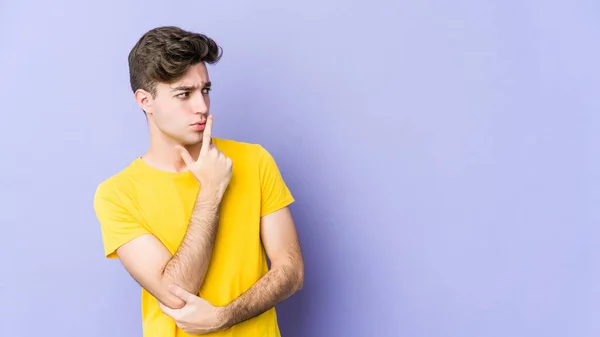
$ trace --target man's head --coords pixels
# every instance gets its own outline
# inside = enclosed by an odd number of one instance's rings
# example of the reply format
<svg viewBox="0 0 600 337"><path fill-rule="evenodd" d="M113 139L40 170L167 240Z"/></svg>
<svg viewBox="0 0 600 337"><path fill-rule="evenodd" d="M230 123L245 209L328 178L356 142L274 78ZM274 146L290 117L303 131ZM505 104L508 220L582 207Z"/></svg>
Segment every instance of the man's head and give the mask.
<svg viewBox="0 0 600 337"><path fill-rule="evenodd" d="M194 124L205 122L208 115L210 103L209 94L210 82L206 64L215 64L221 59L222 49L211 39L204 35L187 31L177 27L168 26L153 29L144 34L132 49L129 55L130 84L137 102L147 115L152 137L159 137L167 141L184 145L198 144L202 138L202 127Z"/></svg>

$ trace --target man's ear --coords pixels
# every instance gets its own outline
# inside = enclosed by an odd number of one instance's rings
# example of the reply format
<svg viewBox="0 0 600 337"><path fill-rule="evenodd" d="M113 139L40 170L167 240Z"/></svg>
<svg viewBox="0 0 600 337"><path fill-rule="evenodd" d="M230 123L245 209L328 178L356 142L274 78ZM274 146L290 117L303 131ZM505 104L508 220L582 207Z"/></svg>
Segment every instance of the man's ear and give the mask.
<svg viewBox="0 0 600 337"><path fill-rule="evenodd" d="M136 101L142 110L143 110L148 114L152 113L152 109L153 99L152 94L142 89L138 89L137 91L136 89L134 96Z"/></svg>

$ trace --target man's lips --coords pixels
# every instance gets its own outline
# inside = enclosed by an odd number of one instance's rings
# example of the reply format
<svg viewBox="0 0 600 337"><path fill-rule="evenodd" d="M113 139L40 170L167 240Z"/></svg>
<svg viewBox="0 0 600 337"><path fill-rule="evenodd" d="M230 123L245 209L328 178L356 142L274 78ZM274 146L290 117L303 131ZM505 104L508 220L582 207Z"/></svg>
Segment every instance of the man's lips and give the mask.
<svg viewBox="0 0 600 337"><path fill-rule="evenodd" d="M196 131L203 131L205 128L205 123L202 123L198 122L191 125L192 129L194 129Z"/></svg>

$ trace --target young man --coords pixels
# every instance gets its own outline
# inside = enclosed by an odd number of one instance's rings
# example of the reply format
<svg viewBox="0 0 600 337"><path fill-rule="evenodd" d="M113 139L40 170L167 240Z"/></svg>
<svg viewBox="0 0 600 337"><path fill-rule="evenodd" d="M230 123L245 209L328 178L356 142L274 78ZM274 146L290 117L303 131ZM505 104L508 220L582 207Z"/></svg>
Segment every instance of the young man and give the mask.
<svg viewBox="0 0 600 337"><path fill-rule="evenodd" d="M284 181L272 156L260 145L212 137L213 116L209 113L211 84L205 64L215 64L222 57L221 49L211 38L175 27L158 27L141 37L129 54L130 80L135 99L147 116L150 139L149 151L131 162L127 167L99 184L94 199L94 207L101 226L105 255L109 258L119 258L124 267L142 288L142 309L144 337L176 337L200 334L247 337L280 336L274 306L299 290L303 283L303 260L293 220L288 207L294 200ZM272 265L268 269L267 257Z"/></svg>

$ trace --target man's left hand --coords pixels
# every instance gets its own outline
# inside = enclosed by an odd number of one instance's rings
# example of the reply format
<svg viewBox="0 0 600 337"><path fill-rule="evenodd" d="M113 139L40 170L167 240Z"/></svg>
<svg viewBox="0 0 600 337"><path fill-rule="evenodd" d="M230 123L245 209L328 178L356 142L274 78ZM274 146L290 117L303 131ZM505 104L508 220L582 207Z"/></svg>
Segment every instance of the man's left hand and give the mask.
<svg viewBox="0 0 600 337"><path fill-rule="evenodd" d="M174 319L178 327L191 335L196 335L205 334L223 329L225 326L223 311L221 307L215 307L207 301L199 297L188 292L184 289L176 285L170 285L169 290L175 295L187 303L180 309L172 309L159 302L159 306L164 313Z"/></svg>

